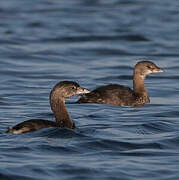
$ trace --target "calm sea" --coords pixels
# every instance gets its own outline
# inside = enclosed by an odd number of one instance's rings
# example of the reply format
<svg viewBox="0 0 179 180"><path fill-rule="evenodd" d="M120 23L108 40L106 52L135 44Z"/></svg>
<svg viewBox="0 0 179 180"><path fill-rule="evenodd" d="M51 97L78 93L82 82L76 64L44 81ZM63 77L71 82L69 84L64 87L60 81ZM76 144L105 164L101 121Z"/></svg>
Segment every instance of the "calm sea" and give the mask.
<svg viewBox="0 0 179 180"><path fill-rule="evenodd" d="M0 140L0 180L110 180L179 180L179 69L179 0L173 0L73 0L1 0L0 5ZM141 60L151 60L164 69L163 73L155 74L148 77L145 82L152 103L140 108L122 107L92 104L70 104L78 99L77 96L67 100L67 107L70 114L77 127L75 130L51 128L20 135L14 135L5 133L8 127L29 119L38 119L55 120L49 105L49 93L51 89L57 82L65 80L72 80L91 90L101 85L113 83L118 83L132 87L132 73L134 65Z"/></svg>

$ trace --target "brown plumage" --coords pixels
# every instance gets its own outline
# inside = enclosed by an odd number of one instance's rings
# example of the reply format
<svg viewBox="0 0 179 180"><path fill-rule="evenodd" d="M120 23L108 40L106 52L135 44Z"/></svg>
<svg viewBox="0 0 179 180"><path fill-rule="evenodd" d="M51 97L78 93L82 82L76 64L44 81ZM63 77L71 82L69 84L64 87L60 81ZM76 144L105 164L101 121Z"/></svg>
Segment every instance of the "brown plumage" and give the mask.
<svg viewBox="0 0 179 180"><path fill-rule="evenodd" d="M121 85L115 84L108 85L104 86L102 86L94 90L89 93L82 96L77 102L78 103L92 103L105 104L123 106L129 106L138 107L150 102L150 101L144 82L146 76L153 73L163 72L163 70L157 66L152 62L148 61L139 61L135 66L133 74L133 90L127 87Z"/></svg>
<svg viewBox="0 0 179 180"><path fill-rule="evenodd" d="M69 81L63 81L58 83L57 83L52 90L50 94L50 102L51 108L53 112L56 119L56 122L45 120L36 119L28 120L18 124L11 128L9 127L7 132L10 133L17 134L24 133L37 130L44 128L55 127L67 128L71 128L71 129L75 128L75 125L71 119L69 115L65 106L65 99L75 95L80 94L89 93L89 91L88 90L81 87L75 82Z"/></svg>

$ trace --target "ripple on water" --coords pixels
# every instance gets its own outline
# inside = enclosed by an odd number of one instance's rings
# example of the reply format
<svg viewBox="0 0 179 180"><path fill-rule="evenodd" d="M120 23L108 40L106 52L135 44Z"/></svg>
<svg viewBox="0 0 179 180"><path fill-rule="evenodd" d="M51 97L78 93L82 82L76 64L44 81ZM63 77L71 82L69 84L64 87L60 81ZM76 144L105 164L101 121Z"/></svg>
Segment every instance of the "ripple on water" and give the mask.
<svg viewBox="0 0 179 180"><path fill-rule="evenodd" d="M1 121L0 132L0 157L1 161L0 172L0 179L27 179L32 180L41 179L45 180L90 179L138 179L178 179L179 175L178 171L179 121L178 70L179 66L178 61L178 28L179 24L178 1L138 1L115 0L107 1L85 0L52 1L48 0L28 1L7 0L1 2L0 13L1 20L0 59L0 81L1 85L0 92L0 117ZM164 73L148 76L145 82L150 97L151 103L139 108L121 107L92 104L73 104L78 98L68 100L66 105L70 115L77 126L76 130L52 128L30 133L19 135L6 134L7 127L29 119L38 119L55 120L49 105L49 93L54 84L63 80L73 80L91 90L99 86L112 83L125 85L132 88L132 80L133 68L138 60L151 60L164 69Z"/></svg>

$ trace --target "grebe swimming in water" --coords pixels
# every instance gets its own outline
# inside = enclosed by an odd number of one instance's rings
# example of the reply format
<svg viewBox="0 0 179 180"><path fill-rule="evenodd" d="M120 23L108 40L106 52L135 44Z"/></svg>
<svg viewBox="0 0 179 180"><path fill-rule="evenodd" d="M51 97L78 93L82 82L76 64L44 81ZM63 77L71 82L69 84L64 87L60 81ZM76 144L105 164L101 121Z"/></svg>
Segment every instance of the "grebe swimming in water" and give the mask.
<svg viewBox="0 0 179 180"><path fill-rule="evenodd" d="M75 95L89 93L89 90L86 89L79 86L76 82L68 81L63 81L58 83L57 83L51 91L50 96L50 101L51 109L53 112L56 119L56 122L45 120L36 119L28 120L16 125L15 126L11 128L9 127L7 132L10 133L17 134L24 133L41 129L41 128L58 127L64 128L68 128L72 129L75 128L75 125L71 119L66 109L65 104L65 99Z"/></svg>
<svg viewBox="0 0 179 180"><path fill-rule="evenodd" d="M144 81L146 76L153 73L163 72L163 70L150 61L139 61L135 66L133 74L133 90L127 87L120 85L114 84L102 86L94 90L89 93L82 96L77 102L78 103L92 103L105 104L123 106L127 106L138 107L150 102L150 100L147 92L145 86Z"/></svg>

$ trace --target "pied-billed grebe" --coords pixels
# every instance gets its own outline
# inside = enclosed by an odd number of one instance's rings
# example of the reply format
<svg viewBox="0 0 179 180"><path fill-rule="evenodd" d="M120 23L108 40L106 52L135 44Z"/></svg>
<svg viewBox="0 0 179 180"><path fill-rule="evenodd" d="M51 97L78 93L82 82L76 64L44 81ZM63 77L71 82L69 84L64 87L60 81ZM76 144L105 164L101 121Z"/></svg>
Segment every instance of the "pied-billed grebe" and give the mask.
<svg viewBox="0 0 179 180"><path fill-rule="evenodd" d="M51 108L53 112L56 119L56 122L46 120L34 119L25 121L11 128L9 127L7 132L10 133L17 134L24 133L41 129L42 128L56 127L67 128L71 128L71 129L75 128L75 126L68 113L65 106L65 98L68 98L75 95L89 93L89 90L86 89L79 86L76 82L68 81L63 81L58 83L57 83L51 91L50 96L50 102Z"/></svg>
<svg viewBox="0 0 179 180"><path fill-rule="evenodd" d="M134 107L141 106L145 104L150 102L150 100L145 87L144 82L145 77L149 74L161 72L163 72L163 70L155 65L155 64L149 61L139 61L135 66L133 74L133 90L127 87L120 85L114 84L103 86L100 87L81 97L77 102L78 103L91 103L106 104L122 106L130 106Z"/></svg>

